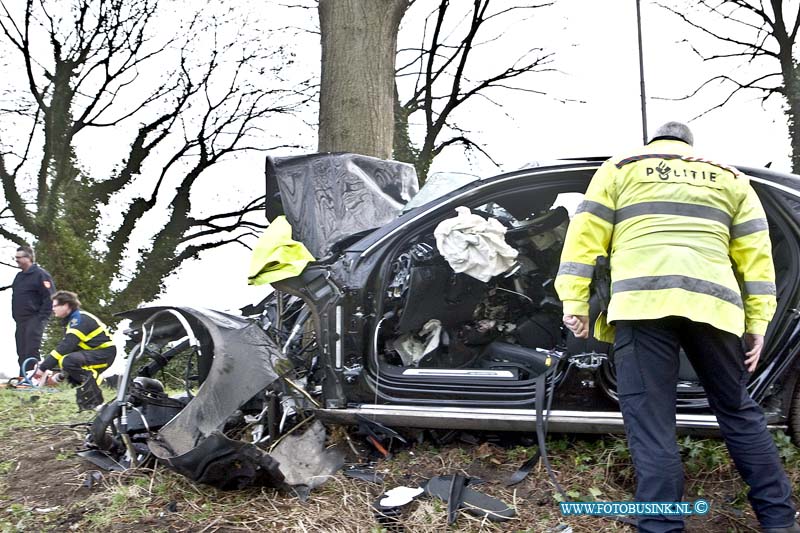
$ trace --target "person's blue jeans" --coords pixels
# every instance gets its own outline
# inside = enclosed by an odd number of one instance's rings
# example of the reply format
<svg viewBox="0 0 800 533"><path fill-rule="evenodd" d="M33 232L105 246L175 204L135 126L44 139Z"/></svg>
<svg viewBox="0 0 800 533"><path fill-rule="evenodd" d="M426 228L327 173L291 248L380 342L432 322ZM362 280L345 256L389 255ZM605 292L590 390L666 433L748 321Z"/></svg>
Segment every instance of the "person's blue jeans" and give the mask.
<svg viewBox="0 0 800 533"><path fill-rule="evenodd" d="M675 434L676 389L678 377L680 347L684 349L702 383L728 449L741 476L750 487L749 500L762 527L777 528L791 526L794 522L791 488L760 407L752 400L746 388L749 375L744 366L744 355L740 338L706 324L692 322L679 316L655 320L617 321L614 355L620 404L637 478L636 501L681 502L684 485L683 469ZM683 518L678 516L639 517L639 531L654 532L683 531Z"/></svg>

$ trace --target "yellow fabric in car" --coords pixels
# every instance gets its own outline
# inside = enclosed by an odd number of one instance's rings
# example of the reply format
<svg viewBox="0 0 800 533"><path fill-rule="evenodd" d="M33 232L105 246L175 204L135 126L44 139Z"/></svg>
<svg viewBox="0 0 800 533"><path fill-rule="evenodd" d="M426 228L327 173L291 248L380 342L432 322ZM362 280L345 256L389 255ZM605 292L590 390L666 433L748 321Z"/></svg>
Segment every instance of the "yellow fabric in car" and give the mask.
<svg viewBox="0 0 800 533"><path fill-rule="evenodd" d="M299 275L305 268L307 264L315 259L303 244L292 239L292 229L285 216L279 216L269 225L259 239L252 253L248 275L248 285L261 285L271 283Z"/></svg>

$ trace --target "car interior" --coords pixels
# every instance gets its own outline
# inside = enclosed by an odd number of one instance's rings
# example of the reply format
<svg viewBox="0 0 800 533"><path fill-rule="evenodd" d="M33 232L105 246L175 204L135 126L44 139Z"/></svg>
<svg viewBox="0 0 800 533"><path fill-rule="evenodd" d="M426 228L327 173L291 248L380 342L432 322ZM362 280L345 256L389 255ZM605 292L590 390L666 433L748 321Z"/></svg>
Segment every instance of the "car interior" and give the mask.
<svg viewBox="0 0 800 533"><path fill-rule="evenodd" d="M573 366L597 371L597 386L612 400L616 399L612 346L595 340L577 340L561 326L562 310L554 284L568 224L583 196L579 191L565 189L545 192L540 189L497 196L487 203L469 206L473 214L498 220L506 229L505 241L520 253L512 268L484 282L462 273L456 273L440 253L430 225L405 240L390 257L390 271L381 289L383 319L373 333L375 352L367 363L370 385L386 400L409 398L448 400L457 405L496 400L498 405L530 402L534 396L531 385L536 376L553 368L548 383L557 384L565 379ZM702 387L686 356L681 352L679 395L685 405L701 407L705 403ZM792 265L793 251L778 224L770 224L778 280L793 278L783 275ZM591 300L591 325L599 312L599 304ZM786 289L787 281L778 288L779 295ZM440 219L454 216L452 210Z"/></svg>

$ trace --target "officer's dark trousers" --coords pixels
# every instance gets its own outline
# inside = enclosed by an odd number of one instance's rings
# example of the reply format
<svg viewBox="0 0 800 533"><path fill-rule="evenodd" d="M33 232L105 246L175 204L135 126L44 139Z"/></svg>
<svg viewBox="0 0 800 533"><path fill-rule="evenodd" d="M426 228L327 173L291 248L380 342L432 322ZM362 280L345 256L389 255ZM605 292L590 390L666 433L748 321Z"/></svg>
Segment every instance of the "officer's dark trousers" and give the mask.
<svg viewBox="0 0 800 533"><path fill-rule="evenodd" d="M16 322L16 329L15 336L18 358L18 362L21 367L25 360L31 357L35 357L38 360L40 356L40 350L44 329L48 320L36 316L28 318L21 319Z"/></svg>
<svg viewBox="0 0 800 533"><path fill-rule="evenodd" d="M114 361L116 353L116 347L112 346L107 348L74 352L66 355L62 362L62 368L67 375L70 382L74 384L82 384L89 378L94 378L105 370L107 367L96 369L94 375L90 369L83 368L98 365L110 365Z"/></svg>
<svg viewBox="0 0 800 533"><path fill-rule="evenodd" d="M617 322L614 354L621 408L637 478L636 501L678 502L682 500L684 484L683 470L675 435L676 390L679 365L679 348L683 347L703 385L729 451L740 474L751 489L748 497L762 527L790 527L794 522L794 509L791 500L791 486L785 474L762 411L745 390L749 375L744 366L744 357L740 338L706 324L695 323L681 317L669 317L665 319ZM682 531L683 517L658 516L654 517L639 517L639 531L654 532Z"/></svg>

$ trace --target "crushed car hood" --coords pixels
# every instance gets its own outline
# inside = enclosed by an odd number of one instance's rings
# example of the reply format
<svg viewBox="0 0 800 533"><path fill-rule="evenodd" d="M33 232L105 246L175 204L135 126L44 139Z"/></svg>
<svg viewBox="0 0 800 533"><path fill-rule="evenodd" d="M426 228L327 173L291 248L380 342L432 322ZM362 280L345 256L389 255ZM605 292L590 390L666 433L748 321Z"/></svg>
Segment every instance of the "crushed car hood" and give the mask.
<svg viewBox="0 0 800 533"><path fill-rule="evenodd" d="M293 229L292 237L303 243L317 259L323 258L329 254L334 243L350 236L380 227L398 217L403 207L417 192L419 187L415 169L410 164L347 153L323 153L288 157L266 157L267 217L270 221L284 213Z"/></svg>
<svg viewBox="0 0 800 533"><path fill-rule="evenodd" d="M217 312L192 310L192 316L198 320L209 334L213 349L213 360L208 373L193 400L172 420L158 432L158 438L149 442L151 451L160 459L168 459L188 453L202 441L220 429L229 416L241 405L278 378L280 373L275 367L282 360L291 366L280 354L278 349L255 322Z"/></svg>
<svg viewBox="0 0 800 533"><path fill-rule="evenodd" d="M153 307L135 310L117 315L132 320L128 334L132 342L145 346L158 341L187 339L190 344L197 347L197 364L201 384L196 393L177 414L147 440L148 449L161 461L193 480L225 489L236 489L251 485L279 487L300 484L312 487L340 468L342 462L338 454L324 452L325 430L319 426L299 437L290 446L305 449L319 460L309 467L309 458L294 457L278 451L281 463L265 451L251 443L233 439L222 433L226 423L246 401L256 397L293 367L257 322L221 312L187 307ZM124 402L124 390L118 399L107 406L98 418L103 423L96 423L94 442L99 443L105 440L101 435ZM297 460L303 460L301 474L297 474ZM132 357L128 367L128 376L134 361ZM283 470L291 474L288 480Z"/></svg>

